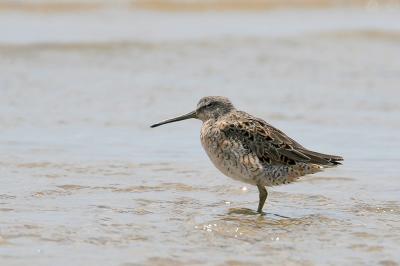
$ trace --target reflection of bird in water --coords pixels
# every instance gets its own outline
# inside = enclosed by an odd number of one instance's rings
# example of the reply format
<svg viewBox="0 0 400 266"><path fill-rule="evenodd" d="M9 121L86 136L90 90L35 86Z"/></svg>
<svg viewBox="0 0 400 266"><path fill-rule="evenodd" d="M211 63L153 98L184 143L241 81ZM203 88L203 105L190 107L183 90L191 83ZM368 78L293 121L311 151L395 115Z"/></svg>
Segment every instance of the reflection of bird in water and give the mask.
<svg viewBox="0 0 400 266"><path fill-rule="evenodd" d="M227 98L218 96L209 96L201 99L198 104L196 110L187 114L152 125L151 127L156 127L164 124L192 118L203 120L201 132L201 142L206 152L213 163L222 173L234 179L257 186L259 191L259 202L257 211L261 213L268 194L265 187L290 183L302 176L319 172L325 167L338 165L344 159L339 156L323 154L309 150L263 120L237 110Z"/></svg>

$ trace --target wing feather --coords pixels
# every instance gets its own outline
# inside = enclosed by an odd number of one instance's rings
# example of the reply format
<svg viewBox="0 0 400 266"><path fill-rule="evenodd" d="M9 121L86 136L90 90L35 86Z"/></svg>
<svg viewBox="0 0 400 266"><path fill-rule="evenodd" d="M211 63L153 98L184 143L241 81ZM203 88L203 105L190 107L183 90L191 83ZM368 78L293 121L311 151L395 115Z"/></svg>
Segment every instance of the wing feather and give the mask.
<svg viewBox="0 0 400 266"><path fill-rule="evenodd" d="M226 136L237 141L241 141L243 146L255 153L262 162L273 164L295 164L300 162L305 163L313 163L323 165L339 164L339 161L344 159L340 156L328 155L311 151L307 149L278 129L269 124L263 120L252 116L244 112L239 111L235 114L231 114L231 117L220 122L220 129Z"/></svg>

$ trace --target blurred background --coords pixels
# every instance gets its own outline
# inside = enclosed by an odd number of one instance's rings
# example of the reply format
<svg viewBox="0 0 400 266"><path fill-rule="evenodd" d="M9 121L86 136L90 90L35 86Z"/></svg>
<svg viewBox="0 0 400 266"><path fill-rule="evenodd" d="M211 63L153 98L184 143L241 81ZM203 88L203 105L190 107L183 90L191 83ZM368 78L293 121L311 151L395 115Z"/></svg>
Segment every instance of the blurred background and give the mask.
<svg viewBox="0 0 400 266"><path fill-rule="evenodd" d="M400 219L399 149L400 145L400 0L394 0L335 0L215 0L103 1L99 0L55 1L10 1L0 0L0 265L125 265L399 265ZM245 208L255 208L258 200L257 190L223 176L211 165L199 142L200 121L186 121L154 129L148 128L152 123L192 111L200 98L207 95L222 95L230 98L236 107L266 120L310 149L345 156L344 166L304 178L298 183L270 189L265 216L254 215Z"/></svg>

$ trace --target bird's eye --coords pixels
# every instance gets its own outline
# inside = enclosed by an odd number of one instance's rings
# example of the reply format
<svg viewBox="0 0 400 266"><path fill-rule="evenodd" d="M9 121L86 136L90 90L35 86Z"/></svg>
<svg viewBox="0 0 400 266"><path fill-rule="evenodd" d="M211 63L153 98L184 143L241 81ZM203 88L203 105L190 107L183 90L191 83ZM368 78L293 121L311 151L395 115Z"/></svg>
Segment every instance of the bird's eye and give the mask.
<svg viewBox="0 0 400 266"><path fill-rule="evenodd" d="M214 105L214 103L212 102L209 103L204 106L209 107Z"/></svg>

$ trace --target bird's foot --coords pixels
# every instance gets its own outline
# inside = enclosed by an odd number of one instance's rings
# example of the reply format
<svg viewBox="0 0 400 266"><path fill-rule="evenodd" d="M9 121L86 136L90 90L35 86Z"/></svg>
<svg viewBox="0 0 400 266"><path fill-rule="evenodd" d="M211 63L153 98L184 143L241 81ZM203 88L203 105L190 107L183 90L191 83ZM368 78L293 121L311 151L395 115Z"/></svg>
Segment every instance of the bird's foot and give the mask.
<svg viewBox="0 0 400 266"><path fill-rule="evenodd" d="M232 215L230 214L250 215L258 215L259 213L251 209L247 208L230 208L228 214Z"/></svg>
<svg viewBox="0 0 400 266"><path fill-rule="evenodd" d="M267 213L262 211L257 211L257 212L260 216L264 216L268 214Z"/></svg>

